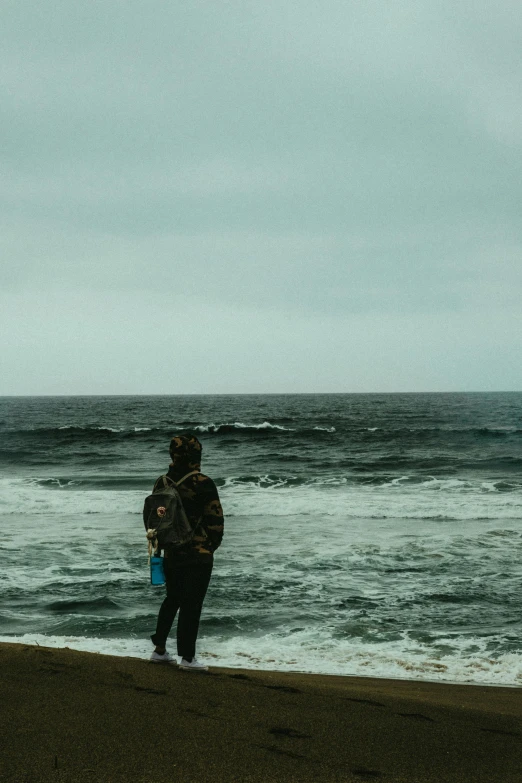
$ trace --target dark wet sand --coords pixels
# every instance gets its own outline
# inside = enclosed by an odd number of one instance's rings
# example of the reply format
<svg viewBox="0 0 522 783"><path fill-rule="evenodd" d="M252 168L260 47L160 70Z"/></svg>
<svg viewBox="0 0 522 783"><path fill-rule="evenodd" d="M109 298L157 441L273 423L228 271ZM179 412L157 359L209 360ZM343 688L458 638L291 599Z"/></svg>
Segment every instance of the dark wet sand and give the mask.
<svg viewBox="0 0 522 783"><path fill-rule="evenodd" d="M80 783L84 781L218 783L231 781L259 783L358 781L407 781L411 783L461 781L492 783L522 781L522 691L517 689L359 678L229 670L213 667L209 675L184 672L170 666L156 666L144 661L63 650L2 644L0 648L0 731L1 739L0 780L33 783L44 781Z"/></svg>

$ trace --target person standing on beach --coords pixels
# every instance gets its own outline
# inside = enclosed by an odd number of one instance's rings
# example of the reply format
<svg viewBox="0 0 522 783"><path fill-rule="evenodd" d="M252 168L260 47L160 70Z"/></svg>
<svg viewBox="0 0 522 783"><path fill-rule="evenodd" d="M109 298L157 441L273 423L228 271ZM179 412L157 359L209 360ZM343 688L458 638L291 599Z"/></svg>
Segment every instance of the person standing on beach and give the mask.
<svg viewBox="0 0 522 783"><path fill-rule="evenodd" d="M208 668L195 658L196 644L201 612L213 568L213 554L220 545L223 537L224 523L223 513L217 489L213 481L200 471L202 445L194 435L180 435L172 438L169 451L172 460L166 475L175 482L192 472L177 488L192 529L196 531L190 542L175 550L168 547L164 550L164 566L166 585L166 596L159 610L156 631L151 637L155 649L150 658L153 663L176 663L166 650L167 639L178 610L179 614L177 626L177 652L181 659L180 668L204 672ZM153 492L161 486L163 477L159 477L154 486Z"/></svg>

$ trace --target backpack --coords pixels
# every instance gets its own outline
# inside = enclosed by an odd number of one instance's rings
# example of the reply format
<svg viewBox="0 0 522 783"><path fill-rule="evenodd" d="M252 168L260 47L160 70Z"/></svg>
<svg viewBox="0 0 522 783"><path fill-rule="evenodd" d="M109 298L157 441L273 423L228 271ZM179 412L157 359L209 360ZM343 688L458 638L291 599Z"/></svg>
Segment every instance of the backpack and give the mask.
<svg viewBox="0 0 522 783"><path fill-rule="evenodd" d="M162 484L145 499L143 513L143 517L147 533L147 537L149 544L149 556L154 551L162 550L167 546L177 548L191 541L195 532L192 528L187 516L177 488L186 478L200 472L195 470L190 472L177 482L165 475L161 476Z"/></svg>

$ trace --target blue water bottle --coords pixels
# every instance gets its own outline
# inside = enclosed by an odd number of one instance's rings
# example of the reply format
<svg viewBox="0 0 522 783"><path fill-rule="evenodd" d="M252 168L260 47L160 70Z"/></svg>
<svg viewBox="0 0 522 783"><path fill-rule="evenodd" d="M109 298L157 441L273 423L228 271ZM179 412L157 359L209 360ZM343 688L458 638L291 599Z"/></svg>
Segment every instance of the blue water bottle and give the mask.
<svg viewBox="0 0 522 783"><path fill-rule="evenodd" d="M150 559L151 584L156 586L165 585L164 558L161 556L153 555Z"/></svg>

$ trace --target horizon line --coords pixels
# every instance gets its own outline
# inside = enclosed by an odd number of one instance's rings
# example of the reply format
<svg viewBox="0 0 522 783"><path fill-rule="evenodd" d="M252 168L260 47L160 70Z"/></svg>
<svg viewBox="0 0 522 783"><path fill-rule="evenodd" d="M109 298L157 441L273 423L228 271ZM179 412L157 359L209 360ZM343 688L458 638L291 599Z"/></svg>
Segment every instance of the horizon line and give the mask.
<svg viewBox="0 0 522 783"><path fill-rule="evenodd" d="M0 394L0 399L19 398L43 398L98 397L102 398L107 397L195 397L238 396L310 396L369 395L438 394L515 394L522 393L522 389L517 389L499 390L463 390L413 391L349 391L323 392L319 391L309 392L186 392L152 393L73 393L69 394L63 393L33 394L29 393L13 394Z"/></svg>

